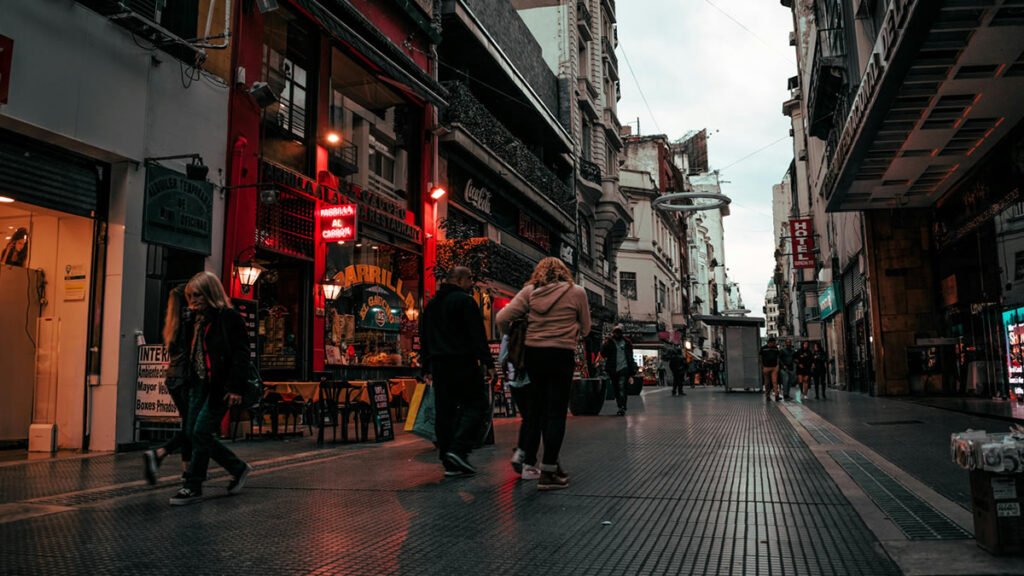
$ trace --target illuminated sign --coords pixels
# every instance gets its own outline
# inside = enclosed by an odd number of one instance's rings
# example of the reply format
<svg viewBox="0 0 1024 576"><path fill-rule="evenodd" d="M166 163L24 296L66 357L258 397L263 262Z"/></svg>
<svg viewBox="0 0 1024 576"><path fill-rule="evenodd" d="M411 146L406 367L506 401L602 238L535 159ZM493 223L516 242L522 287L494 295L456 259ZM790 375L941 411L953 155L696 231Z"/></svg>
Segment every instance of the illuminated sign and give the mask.
<svg viewBox="0 0 1024 576"><path fill-rule="evenodd" d="M1024 383L1024 308L1016 308L1018 309L1003 311L1002 316L1005 338L1007 349L1006 360L1010 385L1019 385Z"/></svg>
<svg viewBox="0 0 1024 576"><path fill-rule="evenodd" d="M319 211L321 240L325 242L338 242L355 240L357 235L357 207L354 203L323 207Z"/></svg>
<svg viewBox="0 0 1024 576"><path fill-rule="evenodd" d="M789 222L791 238L791 242L793 261L793 268L798 269L815 268L813 231L812 221L809 217L804 219L796 219Z"/></svg>

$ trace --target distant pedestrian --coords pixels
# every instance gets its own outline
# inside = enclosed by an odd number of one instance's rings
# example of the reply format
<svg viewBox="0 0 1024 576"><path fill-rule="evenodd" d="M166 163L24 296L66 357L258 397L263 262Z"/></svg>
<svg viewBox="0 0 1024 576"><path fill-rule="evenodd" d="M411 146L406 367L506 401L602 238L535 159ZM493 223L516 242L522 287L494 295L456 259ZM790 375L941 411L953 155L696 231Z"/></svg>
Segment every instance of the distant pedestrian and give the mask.
<svg viewBox="0 0 1024 576"><path fill-rule="evenodd" d="M699 374L702 368L703 361L695 355L691 355L690 358L687 369L687 377L689 385L692 389L694 389L699 378Z"/></svg>
<svg viewBox="0 0 1024 576"><path fill-rule="evenodd" d="M489 408L487 383L494 380L494 368L481 311L471 293L473 285L473 273L468 267L458 266L451 269L435 295L426 306L420 320L421 349L420 353L424 377L433 382L435 399L435 427L439 457L447 476L473 475L476 471L469 461L469 453L483 435Z"/></svg>
<svg viewBox="0 0 1024 576"><path fill-rule="evenodd" d="M189 308L195 316L189 338L188 365L190 376L188 419L187 429L192 443L192 455L183 486L169 501L173 505L190 504L202 499L202 486L207 477L207 469L211 458L228 471L233 476L228 486L228 494L239 494L253 468L239 458L214 435L229 408L240 404L249 379L249 348L247 331L244 319L232 306L219 279L211 272L201 272L191 278L184 289Z"/></svg>
<svg viewBox="0 0 1024 576"><path fill-rule="evenodd" d="M777 341L775 337L769 337L766 345L761 348L760 353L760 358L762 370L762 378L766 400L770 400L773 394L775 401L779 401L779 387L778 382L780 367L780 351L777 345Z"/></svg>
<svg viewBox="0 0 1024 576"><path fill-rule="evenodd" d="M813 354L811 350L809 341L803 341L799 349L794 355L794 360L798 382L801 390L801 401L805 400L808 396L810 381L813 371Z"/></svg>
<svg viewBox="0 0 1024 576"><path fill-rule="evenodd" d="M601 354L605 361L605 372L611 380L618 408L617 415L624 416L627 409L627 399L628 393L627 386L632 383L637 371L637 364L634 358L632 342L624 336L624 330L622 324L618 324L613 327L612 334L602 345Z"/></svg>
<svg viewBox="0 0 1024 576"><path fill-rule="evenodd" d="M780 351L780 377L782 378L783 396L784 400L790 400L790 390L792 385L795 381L795 351L793 347L792 339L787 338L784 345Z"/></svg>
<svg viewBox="0 0 1024 576"><path fill-rule="evenodd" d="M667 368L667 362L666 358L662 357L658 360L657 370L658 386L666 386Z"/></svg>
<svg viewBox="0 0 1024 576"><path fill-rule="evenodd" d="M570 270L559 258L548 257L539 262L527 284L496 317L499 326L504 332L512 320L527 318L525 366L531 381L528 387L528 404L536 416L538 425L531 434L525 450L525 462L535 459L543 437L544 448L538 490L552 490L569 487L569 478L560 464L560 453L565 434L570 392L575 366L575 351L579 340L591 331L591 317L586 293L583 288L574 284Z"/></svg>
<svg viewBox="0 0 1024 576"><path fill-rule="evenodd" d="M145 477L149 484L156 484L158 470L164 458L180 449L184 474L187 470L191 459L192 449L188 431L190 427L189 412L190 375L189 368L189 342L193 332L192 311L188 309L183 285L171 289L168 299L162 336L168 359L168 365L164 383L181 419L181 426L166 443L154 449L148 450L144 453Z"/></svg>
<svg viewBox="0 0 1024 576"><path fill-rule="evenodd" d="M676 351L671 356L669 360L669 365L672 376L673 385L672 390L672 395L686 396L683 390L686 377L686 361L685 356L682 352Z"/></svg>
<svg viewBox="0 0 1024 576"><path fill-rule="evenodd" d="M813 349L813 359L812 374L816 399L819 399L819 390L822 399L826 399L827 382L826 380L829 361L828 357L820 342L815 342Z"/></svg>

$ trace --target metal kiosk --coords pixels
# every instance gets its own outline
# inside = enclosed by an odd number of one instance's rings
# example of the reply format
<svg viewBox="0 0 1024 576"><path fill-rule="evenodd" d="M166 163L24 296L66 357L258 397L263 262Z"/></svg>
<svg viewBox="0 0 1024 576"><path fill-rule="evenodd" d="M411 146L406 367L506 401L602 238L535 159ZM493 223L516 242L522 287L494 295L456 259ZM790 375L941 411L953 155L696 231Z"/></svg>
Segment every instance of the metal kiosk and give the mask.
<svg viewBox="0 0 1024 576"><path fill-rule="evenodd" d="M725 330L723 346L725 359L724 358L722 381L726 392L741 390L760 392L761 388L761 374L759 357L760 347L760 328L766 324L763 318L737 316L722 316L700 315L693 318L709 326L723 326Z"/></svg>

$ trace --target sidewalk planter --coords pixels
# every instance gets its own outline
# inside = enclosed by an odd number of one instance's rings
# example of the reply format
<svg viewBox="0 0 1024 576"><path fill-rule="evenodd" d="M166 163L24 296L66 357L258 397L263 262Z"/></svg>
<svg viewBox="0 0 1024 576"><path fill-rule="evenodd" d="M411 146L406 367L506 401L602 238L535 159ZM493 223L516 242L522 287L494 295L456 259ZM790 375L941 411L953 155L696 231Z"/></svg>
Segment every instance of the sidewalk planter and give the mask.
<svg viewBox="0 0 1024 576"><path fill-rule="evenodd" d="M569 407L571 412L574 416L595 415L599 414L603 406L605 399L605 382L600 378L586 378L574 380L571 386Z"/></svg>

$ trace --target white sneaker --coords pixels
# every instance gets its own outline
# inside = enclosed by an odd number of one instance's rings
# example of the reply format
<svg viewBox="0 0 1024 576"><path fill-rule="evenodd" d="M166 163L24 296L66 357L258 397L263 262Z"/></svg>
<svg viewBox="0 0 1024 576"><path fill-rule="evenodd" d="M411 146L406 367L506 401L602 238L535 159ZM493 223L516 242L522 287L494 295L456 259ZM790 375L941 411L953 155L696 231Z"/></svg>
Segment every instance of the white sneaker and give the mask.
<svg viewBox="0 0 1024 576"><path fill-rule="evenodd" d="M539 479L541 475L541 471L538 467L525 464L524 463L521 475L521 480L533 481Z"/></svg>
<svg viewBox="0 0 1024 576"><path fill-rule="evenodd" d="M522 473L524 460L526 455L524 451L519 448L515 448L511 459L510 463L512 467L516 473Z"/></svg>

